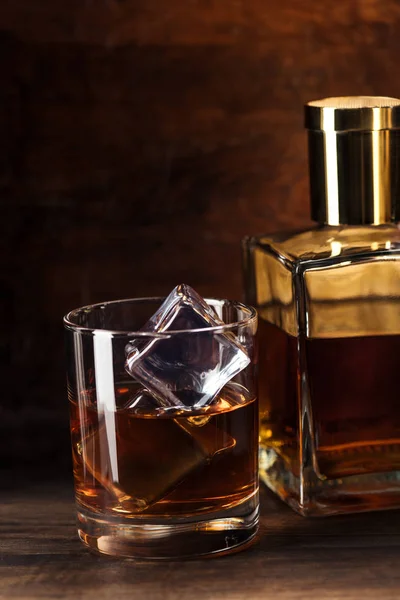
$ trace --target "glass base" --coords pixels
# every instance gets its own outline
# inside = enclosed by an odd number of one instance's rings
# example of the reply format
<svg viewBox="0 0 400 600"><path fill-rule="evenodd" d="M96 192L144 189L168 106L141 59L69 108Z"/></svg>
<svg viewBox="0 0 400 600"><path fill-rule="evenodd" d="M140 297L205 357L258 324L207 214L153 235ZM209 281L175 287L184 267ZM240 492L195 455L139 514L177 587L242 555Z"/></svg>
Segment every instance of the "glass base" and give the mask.
<svg viewBox="0 0 400 600"><path fill-rule="evenodd" d="M294 510L303 516L314 517L392 509L400 509L400 472L396 471L350 476L337 479L322 480L317 478L314 472L308 471L303 482L291 472L286 462L274 449L260 447L260 480L274 492Z"/></svg>
<svg viewBox="0 0 400 600"><path fill-rule="evenodd" d="M258 502L254 497L240 505L240 516L234 516L230 510L218 515L206 515L202 518L187 517L178 519L174 517L143 519L109 517L91 512L84 508L78 506L78 533L81 541L91 549L104 554L116 556L157 560L168 559L178 559L229 553L244 549L253 542L257 533L259 517Z"/></svg>

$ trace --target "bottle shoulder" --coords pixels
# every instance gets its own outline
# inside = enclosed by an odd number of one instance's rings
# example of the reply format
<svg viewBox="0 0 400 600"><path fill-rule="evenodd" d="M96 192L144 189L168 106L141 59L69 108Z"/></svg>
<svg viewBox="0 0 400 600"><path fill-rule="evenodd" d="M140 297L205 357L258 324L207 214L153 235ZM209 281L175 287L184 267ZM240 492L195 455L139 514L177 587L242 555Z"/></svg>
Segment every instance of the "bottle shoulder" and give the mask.
<svg viewBox="0 0 400 600"><path fill-rule="evenodd" d="M318 260L330 260L335 258L339 260L365 254L369 256L392 253L400 253L400 225L394 224L386 224L377 226L321 226L301 231L285 232L255 236L247 239L247 244L273 254L286 261L293 262L298 262Z"/></svg>

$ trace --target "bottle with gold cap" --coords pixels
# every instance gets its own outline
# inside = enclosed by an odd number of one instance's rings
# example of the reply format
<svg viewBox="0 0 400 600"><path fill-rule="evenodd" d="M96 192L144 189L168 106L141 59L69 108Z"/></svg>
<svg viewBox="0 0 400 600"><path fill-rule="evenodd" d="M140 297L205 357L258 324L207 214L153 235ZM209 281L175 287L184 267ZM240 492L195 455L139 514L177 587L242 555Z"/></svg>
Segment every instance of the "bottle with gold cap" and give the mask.
<svg viewBox="0 0 400 600"><path fill-rule="evenodd" d="M400 100L383 97L340 97L311 102L305 106L306 127L308 131L311 203L312 216L318 225L308 231L252 237L244 240L244 260L247 300L257 307L260 319L259 386L261 419L260 442L260 470L263 481L302 515L323 515L400 507L400 230L397 224L400 220Z"/></svg>

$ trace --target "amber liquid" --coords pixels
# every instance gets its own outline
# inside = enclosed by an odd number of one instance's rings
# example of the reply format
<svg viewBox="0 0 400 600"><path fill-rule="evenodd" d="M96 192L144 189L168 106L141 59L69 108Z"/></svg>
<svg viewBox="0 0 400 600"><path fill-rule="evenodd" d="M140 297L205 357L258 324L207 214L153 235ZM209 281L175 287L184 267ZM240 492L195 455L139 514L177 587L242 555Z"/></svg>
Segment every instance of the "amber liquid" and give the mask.
<svg viewBox="0 0 400 600"><path fill-rule="evenodd" d="M110 414L102 414L90 401L90 393L78 401L71 397L71 424L75 483L78 503L91 511L144 519L161 515L191 515L215 512L238 505L257 494L258 487L257 474L257 399L247 397L242 386L227 385L212 406L191 416L146 408L121 408ZM133 390L125 386L116 389L116 397L120 399L131 395Z"/></svg>
<svg viewBox="0 0 400 600"><path fill-rule="evenodd" d="M312 415L312 438L318 472L323 478L334 479L354 475L400 470L400 403L398 398L400 335L387 336L370 336L354 338L308 339L304 340L306 372ZM260 437L263 446L275 449L296 476L299 471L299 413L300 373L298 362L298 340L260 318L259 329L259 389L261 422Z"/></svg>

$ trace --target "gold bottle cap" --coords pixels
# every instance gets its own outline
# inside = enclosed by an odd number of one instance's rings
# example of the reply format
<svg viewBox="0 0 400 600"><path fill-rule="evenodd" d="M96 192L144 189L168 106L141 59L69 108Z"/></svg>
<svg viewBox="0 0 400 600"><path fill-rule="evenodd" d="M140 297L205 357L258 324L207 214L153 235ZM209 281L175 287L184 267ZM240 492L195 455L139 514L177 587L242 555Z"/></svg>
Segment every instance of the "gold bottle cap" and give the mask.
<svg viewBox="0 0 400 600"><path fill-rule="evenodd" d="M400 220L400 99L386 97L357 96L329 98L310 102L305 106L305 125L308 130L311 204L313 220L331 225L350 224L354 225L369 224L376 225Z"/></svg>

